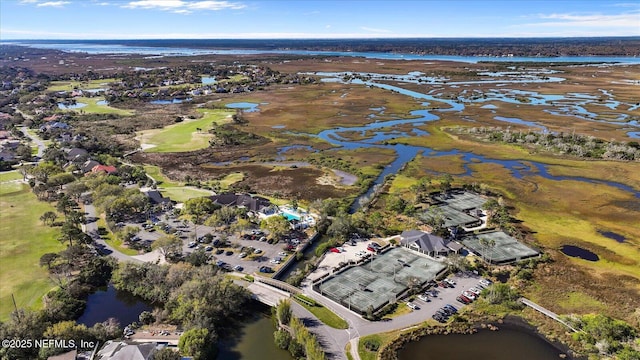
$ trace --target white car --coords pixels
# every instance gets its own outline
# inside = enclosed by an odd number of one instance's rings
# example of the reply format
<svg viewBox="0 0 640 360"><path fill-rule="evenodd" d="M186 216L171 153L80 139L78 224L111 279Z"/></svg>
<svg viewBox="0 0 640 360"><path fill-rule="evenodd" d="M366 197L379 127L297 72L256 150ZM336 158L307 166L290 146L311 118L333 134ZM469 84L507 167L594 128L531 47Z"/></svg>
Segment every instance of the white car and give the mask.
<svg viewBox="0 0 640 360"><path fill-rule="evenodd" d="M358 251L356 254L357 257L362 257L366 255L366 252L364 251Z"/></svg>
<svg viewBox="0 0 640 360"><path fill-rule="evenodd" d="M468 290L477 295L480 295L481 291L478 289L474 287L473 287Z"/></svg>
<svg viewBox="0 0 640 360"><path fill-rule="evenodd" d="M477 299L477 295L475 293L468 291L464 291L463 294L466 297L472 300L476 300Z"/></svg>
<svg viewBox="0 0 640 360"><path fill-rule="evenodd" d="M413 310L417 310L420 308L417 305L411 302L407 302L407 306Z"/></svg>
<svg viewBox="0 0 640 360"><path fill-rule="evenodd" d="M418 294L418 299L419 299L425 302L429 302L430 301L429 297L425 294L420 294L419 296Z"/></svg>
<svg viewBox="0 0 640 360"><path fill-rule="evenodd" d="M481 279L480 281L479 279L479 283L485 286L485 287L490 285L493 283L489 280L485 279Z"/></svg>
<svg viewBox="0 0 640 360"><path fill-rule="evenodd" d="M445 279L444 280L444 281L454 286L456 285L456 282L454 280L447 278Z"/></svg>
<svg viewBox="0 0 640 360"><path fill-rule="evenodd" d="M271 259L270 262L274 264L280 264L281 261L278 259Z"/></svg>

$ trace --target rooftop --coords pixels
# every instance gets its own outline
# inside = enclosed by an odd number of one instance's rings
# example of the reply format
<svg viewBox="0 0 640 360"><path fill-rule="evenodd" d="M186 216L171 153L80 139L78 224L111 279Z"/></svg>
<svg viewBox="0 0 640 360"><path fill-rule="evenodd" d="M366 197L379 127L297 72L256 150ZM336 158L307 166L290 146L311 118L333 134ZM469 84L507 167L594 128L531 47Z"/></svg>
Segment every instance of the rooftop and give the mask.
<svg viewBox="0 0 640 360"><path fill-rule="evenodd" d="M499 264L508 263L525 259L539 255L539 252L523 244L514 238L501 231L495 231L486 233L474 234L464 237L461 241L463 245L481 256L488 261L494 264ZM495 242L495 246L487 246L482 244L481 241L491 241Z"/></svg>

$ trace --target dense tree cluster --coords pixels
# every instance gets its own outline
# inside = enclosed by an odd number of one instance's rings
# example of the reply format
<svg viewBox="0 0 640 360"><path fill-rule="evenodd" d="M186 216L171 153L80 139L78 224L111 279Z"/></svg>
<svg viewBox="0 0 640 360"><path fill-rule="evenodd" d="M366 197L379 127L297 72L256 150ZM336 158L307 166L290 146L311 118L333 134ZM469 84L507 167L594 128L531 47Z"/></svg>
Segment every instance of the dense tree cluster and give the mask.
<svg viewBox="0 0 640 360"><path fill-rule="evenodd" d="M611 140L607 141L590 136L585 136L580 134L559 132L559 133L524 131L515 131L498 127L472 127L470 128L458 128L459 132L467 133L480 138L496 142L501 142L520 145L564 155L576 156L581 158L604 159L636 161L640 161L640 145L637 141L621 142Z"/></svg>
<svg viewBox="0 0 640 360"><path fill-rule="evenodd" d="M617 320L602 314L589 314L581 316L576 315L568 317L568 322L580 331L573 334L574 339L580 341L590 353L609 358L613 356L618 359L625 360L640 359L640 351L637 351L638 331L622 320Z"/></svg>
<svg viewBox="0 0 640 360"><path fill-rule="evenodd" d="M180 263L172 265L159 265L148 263L141 264L123 263L114 273L112 281L116 289L125 290L163 308L156 315L156 321L175 324L186 330L192 330L194 340L190 340L187 353L200 358L208 358L204 354L210 353L208 346L216 341L219 334L223 333L245 315L250 297L247 290L216 274L216 270L210 266L195 267L187 263ZM196 339L207 339L203 343Z"/></svg>
<svg viewBox="0 0 640 360"><path fill-rule="evenodd" d="M295 359L322 360L326 359L326 355L323 350L316 336L312 334L300 319L292 316L290 300L281 300L276 307L272 309L278 328L274 333L274 341L279 348L289 351Z"/></svg>

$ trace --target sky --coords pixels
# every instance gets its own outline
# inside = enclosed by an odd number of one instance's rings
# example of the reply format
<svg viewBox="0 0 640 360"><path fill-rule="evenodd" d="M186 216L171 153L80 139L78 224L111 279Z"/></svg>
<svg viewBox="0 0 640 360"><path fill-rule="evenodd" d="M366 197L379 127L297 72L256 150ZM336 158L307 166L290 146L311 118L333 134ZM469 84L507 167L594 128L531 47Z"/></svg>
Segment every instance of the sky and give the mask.
<svg viewBox="0 0 640 360"><path fill-rule="evenodd" d="M33 39L185 39L208 38L215 39L254 38L389 38L412 37L571 37L594 36L640 36L640 2L625 0L587 0L575 1L541 0L534 1L524 0L487 1L479 0L376 0L306 1L246 0L212 1L188 0L0 0L0 40Z"/></svg>

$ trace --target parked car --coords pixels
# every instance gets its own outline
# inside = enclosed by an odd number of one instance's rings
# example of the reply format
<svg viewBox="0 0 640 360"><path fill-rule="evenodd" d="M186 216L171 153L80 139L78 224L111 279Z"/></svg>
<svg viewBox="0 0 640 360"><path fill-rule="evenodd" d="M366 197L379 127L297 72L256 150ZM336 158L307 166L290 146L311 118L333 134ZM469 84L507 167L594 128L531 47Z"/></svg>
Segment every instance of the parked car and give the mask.
<svg viewBox="0 0 640 360"><path fill-rule="evenodd" d="M468 290L470 291L477 295L478 296L480 295L481 291L478 289L474 287L472 287Z"/></svg>
<svg viewBox="0 0 640 360"><path fill-rule="evenodd" d="M237 265L233 267L233 270L241 272L242 270L243 272L243 267L239 265Z"/></svg>
<svg viewBox="0 0 640 360"><path fill-rule="evenodd" d="M337 248L330 248L330 252L336 253L340 253L340 250Z"/></svg>
<svg viewBox="0 0 640 360"><path fill-rule="evenodd" d="M270 263L276 264L280 264L282 262L278 259L272 259L271 258Z"/></svg>
<svg viewBox="0 0 640 360"><path fill-rule="evenodd" d="M226 255L228 256L233 255L234 252L231 250L229 250L225 252L225 256Z"/></svg>
<svg viewBox="0 0 640 360"><path fill-rule="evenodd" d="M471 301L467 298L461 295L457 297L456 296L456 300L461 303L467 305L465 304L469 304Z"/></svg>
<svg viewBox="0 0 640 360"><path fill-rule="evenodd" d="M420 308L417 305L411 302L407 302L407 306L413 310L417 310Z"/></svg>
<svg viewBox="0 0 640 360"><path fill-rule="evenodd" d="M259 268L259 271L262 273L270 273L274 272L272 268L267 266L263 266Z"/></svg>
<svg viewBox="0 0 640 360"><path fill-rule="evenodd" d="M192 241L188 243L188 247L191 248L193 248L197 246L197 243L194 241Z"/></svg>
<svg viewBox="0 0 640 360"><path fill-rule="evenodd" d="M256 249L252 252L255 254L259 254L262 253L262 250L260 249Z"/></svg>
<svg viewBox="0 0 640 360"><path fill-rule="evenodd" d="M475 294L469 291L465 291L464 290L463 295L466 297L472 300L474 300L478 297Z"/></svg>
<svg viewBox="0 0 640 360"><path fill-rule="evenodd" d="M215 253L215 254L219 255L223 253L225 251L222 249L217 249Z"/></svg>
<svg viewBox="0 0 640 360"><path fill-rule="evenodd" d="M240 253L238 257L240 258L244 258L248 255L247 254L243 252L244 253Z"/></svg>
<svg viewBox="0 0 640 360"><path fill-rule="evenodd" d="M445 279L444 280L444 281L453 286L457 285L456 284L456 282L454 280L447 278Z"/></svg>
<svg viewBox="0 0 640 360"><path fill-rule="evenodd" d="M457 313L458 309L453 306L449 304L446 304L444 307L450 310L454 313Z"/></svg>
<svg viewBox="0 0 640 360"><path fill-rule="evenodd" d="M490 285L493 283L489 280L484 278L479 280L479 283L485 286L485 287Z"/></svg>
<svg viewBox="0 0 640 360"><path fill-rule="evenodd" d="M419 296L418 294L418 299L419 299L425 302L429 302L430 300L428 296L424 294L420 294Z"/></svg>
<svg viewBox="0 0 640 360"><path fill-rule="evenodd" d="M213 247L211 246L206 246L205 249L205 251L212 251L213 249Z"/></svg>

